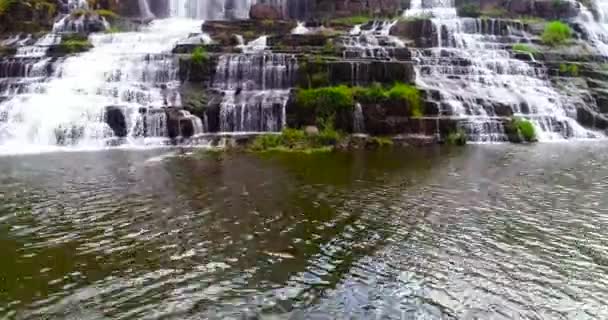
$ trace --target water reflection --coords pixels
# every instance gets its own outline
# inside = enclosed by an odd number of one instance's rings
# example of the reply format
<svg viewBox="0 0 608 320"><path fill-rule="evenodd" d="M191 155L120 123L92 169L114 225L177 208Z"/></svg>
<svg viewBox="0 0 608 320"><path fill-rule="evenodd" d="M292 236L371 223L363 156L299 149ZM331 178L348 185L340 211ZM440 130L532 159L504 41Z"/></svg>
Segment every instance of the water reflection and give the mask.
<svg viewBox="0 0 608 320"><path fill-rule="evenodd" d="M0 249L7 258L0 261L0 275L8 280L0 295L0 316L100 319L165 318L187 319L239 317L245 312L296 318L373 318L386 313L389 318L436 319L458 318L513 319L563 318L568 319L602 318L606 316L606 238L601 232L605 219L606 200L602 197L607 175L605 146L555 144L534 146L474 146L463 149L439 149L303 155L293 154L259 156L226 154L182 157L179 151L111 151L100 153L69 153L7 158L0 160Z"/></svg>

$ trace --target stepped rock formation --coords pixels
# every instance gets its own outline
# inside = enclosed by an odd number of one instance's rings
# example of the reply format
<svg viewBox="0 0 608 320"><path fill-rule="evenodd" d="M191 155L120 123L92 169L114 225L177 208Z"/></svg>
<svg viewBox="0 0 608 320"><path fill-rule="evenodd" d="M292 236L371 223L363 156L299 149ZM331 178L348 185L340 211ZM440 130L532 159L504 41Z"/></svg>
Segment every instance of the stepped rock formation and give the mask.
<svg viewBox="0 0 608 320"><path fill-rule="evenodd" d="M279 131L287 127L303 127L320 123L318 111L305 108L296 98L298 90L337 86L358 87L391 86L402 83L417 87L422 98L420 111L415 100L354 96L352 106L334 111L333 126L343 131L381 135L421 135L440 140L458 131L474 142L496 142L517 140L510 125L516 116L532 121L540 140L603 137L608 125L608 73L604 66L608 61L608 28L604 28L603 6L594 3L588 7L576 1L549 5L542 0L412 1L383 0L371 1L347 0L182 0L101 1L87 2L72 0L59 3L53 31L40 38L21 32L6 35L2 41L0 68L0 147L30 145L34 148L57 145L92 146L120 143L165 143L217 132L241 133ZM137 32L106 34L98 32L109 28L104 17L97 19L90 7L112 9L142 25ZM561 19L570 25L574 37L565 45L554 47L543 44L541 37L547 19ZM71 33L90 33L88 41L93 47L87 52L75 54L64 40L73 39ZM500 14L501 18L487 17Z"/></svg>

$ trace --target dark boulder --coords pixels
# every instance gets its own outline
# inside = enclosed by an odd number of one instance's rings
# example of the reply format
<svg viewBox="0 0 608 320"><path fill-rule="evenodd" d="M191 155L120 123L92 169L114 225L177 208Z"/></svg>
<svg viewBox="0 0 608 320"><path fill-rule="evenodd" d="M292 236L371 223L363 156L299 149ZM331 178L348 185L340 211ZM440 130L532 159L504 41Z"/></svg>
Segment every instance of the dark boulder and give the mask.
<svg viewBox="0 0 608 320"><path fill-rule="evenodd" d="M126 137L128 132L126 120L123 112L123 108L118 106L107 106L104 116L104 120L109 126L113 132L116 137Z"/></svg>
<svg viewBox="0 0 608 320"><path fill-rule="evenodd" d="M256 20L278 20L282 18L281 12L275 7L271 5L259 3L252 6L250 10L250 18Z"/></svg>

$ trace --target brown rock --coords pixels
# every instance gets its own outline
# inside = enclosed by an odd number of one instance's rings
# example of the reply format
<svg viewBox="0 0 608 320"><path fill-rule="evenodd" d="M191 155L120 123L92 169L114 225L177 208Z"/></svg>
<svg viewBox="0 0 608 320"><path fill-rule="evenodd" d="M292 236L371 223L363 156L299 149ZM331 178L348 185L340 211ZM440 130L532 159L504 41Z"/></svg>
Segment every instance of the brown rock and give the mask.
<svg viewBox="0 0 608 320"><path fill-rule="evenodd" d="M282 18L281 12L275 7L271 5L265 4L256 4L251 7L250 12L250 18L256 20L278 20Z"/></svg>

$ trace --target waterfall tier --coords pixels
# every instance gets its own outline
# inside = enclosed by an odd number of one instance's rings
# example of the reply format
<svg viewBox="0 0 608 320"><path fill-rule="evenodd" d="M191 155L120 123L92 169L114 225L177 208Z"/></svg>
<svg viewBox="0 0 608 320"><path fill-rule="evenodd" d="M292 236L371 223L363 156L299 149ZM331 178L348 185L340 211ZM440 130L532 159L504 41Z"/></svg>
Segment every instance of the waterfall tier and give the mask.
<svg viewBox="0 0 608 320"><path fill-rule="evenodd" d="M285 108L289 97L290 88L294 86L296 78L297 61L294 55L264 52L236 54L225 54L219 58L213 83L213 88L221 92L223 97L220 104L219 121L219 130L223 132L245 132L280 131L286 124Z"/></svg>

